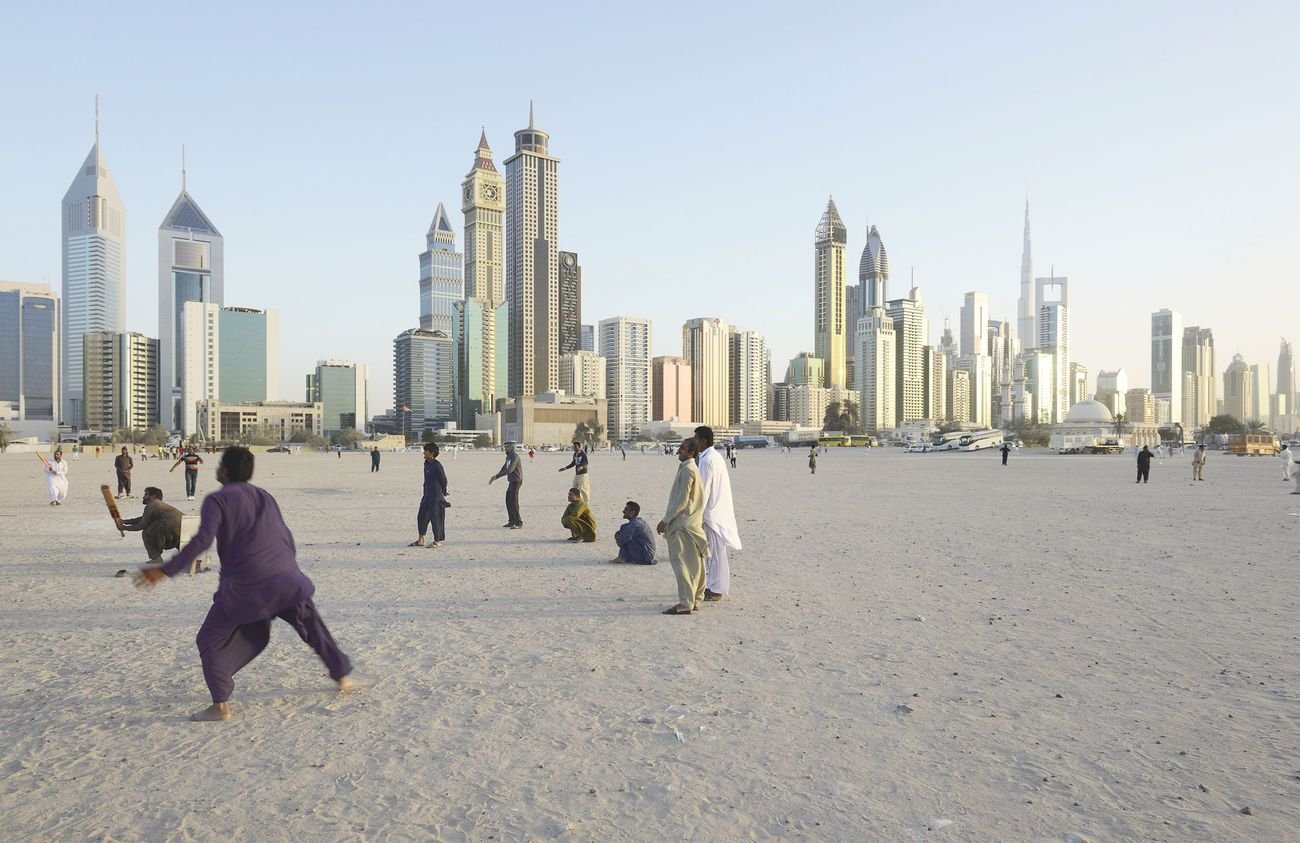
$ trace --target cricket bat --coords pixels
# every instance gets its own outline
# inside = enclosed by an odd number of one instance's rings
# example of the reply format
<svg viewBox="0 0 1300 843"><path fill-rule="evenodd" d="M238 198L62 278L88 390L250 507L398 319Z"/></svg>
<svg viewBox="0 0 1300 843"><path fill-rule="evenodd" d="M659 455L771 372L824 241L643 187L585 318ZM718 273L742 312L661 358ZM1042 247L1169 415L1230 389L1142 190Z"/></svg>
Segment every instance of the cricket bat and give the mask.
<svg viewBox="0 0 1300 843"><path fill-rule="evenodd" d="M102 484L100 488L111 516L113 517L115 524L122 519L110 487L108 484ZM119 529L120 536L125 537L125 531Z"/></svg>
<svg viewBox="0 0 1300 843"><path fill-rule="evenodd" d="M43 466L47 469L49 468L49 463L39 451L33 452L37 455L38 459L42 462Z"/></svg>

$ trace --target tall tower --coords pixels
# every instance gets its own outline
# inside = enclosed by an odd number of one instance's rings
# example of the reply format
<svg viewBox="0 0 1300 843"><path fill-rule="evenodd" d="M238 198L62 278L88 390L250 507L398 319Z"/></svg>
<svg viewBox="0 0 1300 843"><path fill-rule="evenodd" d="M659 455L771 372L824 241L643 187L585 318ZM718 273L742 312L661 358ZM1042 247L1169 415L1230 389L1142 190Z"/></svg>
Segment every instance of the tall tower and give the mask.
<svg viewBox="0 0 1300 843"><path fill-rule="evenodd" d="M976 291L966 292L964 304L960 312L961 323L960 330L960 353L964 355L973 354L989 355L988 341L989 307L987 294Z"/></svg>
<svg viewBox="0 0 1300 843"><path fill-rule="evenodd" d="M839 215L833 199L830 199L817 227L815 235L815 332L814 353L825 361L825 387L844 387L846 374L845 305L845 263L846 229Z"/></svg>
<svg viewBox="0 0 1300 843"><path fill-rule="evenodd" d="M1025 209L1020 286L1021 291L1018 306L1018 330L1023 349L1027 351L1038 346L1038 311L1031 248L1029 209L1028 199L1026 198Z"/></svg>
<svg viewBox="0 0 1300 843"><path fill-rule="evenodd" d="M182 181L180 193L158 229L158 292L159 311L157 423L172 431L181 431L186 415L181 406L185 368L184 352L185 302L197 302L222 306L224 302L224 238L187 191L185 166L182 161Z"/></svg>
<svg viewBox="0 0 1300 843"><path fill-rule="evenodd" d="M426 235L426 250L419 255L420 273L419 285L420 297L420 329L438 331L449 337L453 336L456 319L455 303L465 297L463 277L464 258L455 249L455 235L443 205L439 202L434 218Z"/></svg>
<svg viewBox="0 0 1300 843"><path fill-rule="evenodd" d="M607 436L612 442L634 438L650 419L652 398L651 387L651 368L652 325L650 319L621 316L600 320L597 329L601 356L605 361L605 396L607 400Z"/></svg>
<svg viewBox="0 0 1300 843"><path fill-rule="evenodd" d="M892 407L895 417L893 424L897 425L925 417L925 369L924 350L929 331L919 287L912 287L908 298L890 301L884 311L893 324L893 334L896 344L893 360L894 369L892 381L895 392Z"/></svg>
<svg viewBox="0 0 1300 843"><path fill-rule="evenodd" d="M125 213L123 204L101 151L97 101L94 144L62 200L62 273L63 367L61 420L76 427L82 426L84 409L82 356L84 335L93 332L122 332L125 324Z"/></svg>
<svg viewBox="0 0 1300 843"><path fill-rule="evenodd" d="M859 402L861 423L868 432L877 433L891 429L896 425L898 415L895 404L897 396L896 373L897 341L895 335L894 321L882 307L873 305L855 327L859 364Z"/></svg>
<svg viewBox="0 0 1300 843"><path fill-rule="evenodd" d="M868 228L867 241L862 254L859 268L860 304L859 311L852 315L852 319L862 318L871 307L885 307L887 302L887 286L889 278L889 268L887 254L877 228L873 225Z"/></svg>
<svg viewBox="0 0 1300 843"><path fill-rule="evenodd" d="M698 318L687 321L683 327L682 356L690 368L692 380L692 404L690 421L717 428L728 427L730 411L729 378L729 342L730 326L719 318Z"/></svg>
<svg viewBox="0 0 1300 843"><path fill-rule="evenodd" d="M492 159L492 153L484 132L476 150L474 162L462 185L465 242L464 267L464 301L457 306L457 413L463 428L476 429L475 415L494 413L497 399L505 397L507 356L507 309L504 282L504 246L505 184Z"/></svg>
<svg viewBox="0 0 1300 843"><path fill-rule="evenodd" d="M511 397L522 398L557 389L559 384L559 350L560 306L558 252L558 159L548 155L549 134L536 128L530 102L529 126L515 133L516 153L506 160L508 253L506 277L506 297L509 307L509 392Z"/></svg>
<svg viewBox="0 0 1300 843"><path fill-rule="evenodd" d="M1164 309L1151 314L1151 388L1155 398L1170 401L1170 423L1183 423L1182 412L1183 397L1182 393L1183 375L1182 343L1183 327L1182 315L1176 311Z"/></svg>
<svg viewBox="0 0 1300 843"><path fill-rule="evenodd" d="M581 351L581 298L582 270L576 253L561 251L559 255L559 297L560 314L559 337L559 354L563 355Z"/></svg>
<svg viewBox="0 0 1300 843"><path fill-rule="evenodd" d="M755 331L741 330L733 327L729 336L729 421L734 428L746 422L765 420L768 410L767 405L769 386L770 352L762 335Z"/></svg>
<svg viewBox="0 0 1300 843"><path fill-rule="evenodd" d="M1282 338L1277 365L1277 389L1271 400L1271 425L1275 432L1289 434L1295 430L1296 409L1295 404L1297 398L1294 359L1292 344Z"/></svg>
<svg viewBox="0 0 1300 843"><path fill-rule="evenodd" d="M1241 422L1251 420L1252 378L1250 368L1242 355L1237 353L1223 373L1224 382L1223 389L1223 412Z"/></svg>
<svg viewBox="0 0 1300 843"><path fill-rule="evenodd" d="M60 334L59 297L46 285L29 285L0 281L0 357L5 363L0 369L0 412L11 420L47 422L48 436L54 436L60 401Z"/></svg>
<svg viewBox="0 0 1300 843"><path fill-rule="evenodd" d="M1069 282L1067 277L1052 276L1037 278L1035 282L1035 299L1039 313L1036 348L1051 353L1053 360L1052 394L1046 398L1046 405L1051 409L1051 423L1062 423L1068 411L1070 361L1069 342Z"/></svg>
<svg viewBox="0 0 1300 843"><path fill-rule="evenodd" d="M1212 329L1193 326L1184 329L1182 354L1184 386L1182 423L1187 430L1202 427L1216 414L1218 391L1215 367L1215 353Z"/></svg>

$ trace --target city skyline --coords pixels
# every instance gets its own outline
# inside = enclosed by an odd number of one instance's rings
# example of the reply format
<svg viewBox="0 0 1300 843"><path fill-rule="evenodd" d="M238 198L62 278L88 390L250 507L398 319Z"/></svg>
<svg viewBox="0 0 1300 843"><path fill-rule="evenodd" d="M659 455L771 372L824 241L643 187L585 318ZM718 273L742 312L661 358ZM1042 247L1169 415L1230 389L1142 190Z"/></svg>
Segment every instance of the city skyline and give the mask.
<svg viewBox="0 0 1300 843"><path fill-rule="evenodd" d="M464 140L483 124L498 137L515 126L531 98L566 158L560 249L582 253L584 322L635 312L657 322L655 356L680 353L671 339L686 320L706 313L764 334L779 372L790 357L815 347L807 313L808 221L833 194L848 232L847 254L860 255L869 223L886 232L894 276L925 290L932 345L945 316L954 322L966 291L987 293L991 318L1016 322L1026 184L1032 208L1036 275L1051 266L1073 280L1071 357L1094 371L1123 367L1135 385L1150 385L1150 314L1167 307L1214 331L1222 360L1241 352L1249 364L1273 363L1279 338L1294 340L1285 309L1225 306L1225 292L1252 283L1279 297L1300 253L1286 229L1297 212L1296 174L1287 154L1296 116L1265 104L1285 89L1263 46L1296 19L1295 10L1276 10L1208 25L1170 6L1152 8L1106 38L1114 49L1107 68L1065 69L1100 27L1091 15L1034 9L982 18L952 10L944 26L893 12L872 22L899 37L891 55L922 37L946 59L937 68L874 86L873 110L897 127L867 144L873 166L853 169L863 115L822 115L797 101L812 78L797 66L805 47L793 47L768 69L740 60L735 106L780 80L763 114L730 105L714 110L675 74L666 81L671 97L650 97L638 72L657 64L651 45L666 30L649 20L630 46L610 54L613 80L606 84L564 64L519 89L520 60L503 49L490 100L475 92L449 94L410 142L377 128L411 118L393 105L424 78L397 56L382 62L388 74L407 66L410 78L350 110L327 104L341 86L349 103L371 82L367 71L352 85L325 67L316 83L259 54L245 71L220 58L200 74L216 84L202 138L185 138L176 118L186 84L139 78L150 69L149 36L130 31L139 14L128 7L96 37L121 36L139 47L93 82L104 98L102 143L127 211L127 319L120 329L157 337L157 272L145 244L173 199L180 143L189 143L191 183L228 239L226 300L276 308L283 313L282 398L322 356L355 359L372 365L371 403L377 411L391 406L391 338L416 323L409 304L359 320L348 299L377 290L409 303L411 233L439 202L452 202L464 167ZM52 14L21 8L14 29L29 34L6 60L24 62L24 89L3 94L3 111L28 132L0 141L10 202L0 213L0 278L61 286L58 238L47 209L92 140L93 88L36 48L59 32ZM1076 38L999 63L975 65L950 93L935 83L973 51L959 34L962 20L989 33L996 47L1068 21ZM717 78L720 55L738 56L746 40L769 43L775 27L748 21L722 39L704 74ZM1221 119L1250 131L1200 133L1204 96L1232 90ZM721 187L734 220L696 230L681 224L686 215L703 213ZM944 155L935 126L971 118L961 156ZM760 158L743 140L777 108L785 115ZM685 40L707 42L721 30L721 13L709 9ZM704 136L719 142L705 178L693 159ZM1172 57L1164 68L1147 67L1147 43L1162 44ZM870 12L845 8L845 43ZM980 115L954 96L983 86ZM655 150L631 141L633 134L653 123ZM218 20L206 38L228 37L238 23ZM271 110L257 104L292 88L296 95ZM1222 48L1213 63L1195 48L1211 39ZM863 78L845 59L833 59L850 83ZM322 46L345 42L344 33L325 27ZM284 230L284 219L311 218L301 230ZM313 144L302 144L300 128L315 124ZM616 99L603 94L615 79L626 90ZM1034 131L994 133L1005 121ZM645 242L672 244L664 253L643 251ZM394 27L375 25L397 43L405 37ZM1038 94L1016 86L1033 73ZM633 303L627 289L657 290ZM746 176L761 160L764 178ZM270 10L268 26L289 12ZM555 27L579 20L566 11ZM257 132L243 114L252 104ZM271 83L259 94L253 76Z"/></svg>

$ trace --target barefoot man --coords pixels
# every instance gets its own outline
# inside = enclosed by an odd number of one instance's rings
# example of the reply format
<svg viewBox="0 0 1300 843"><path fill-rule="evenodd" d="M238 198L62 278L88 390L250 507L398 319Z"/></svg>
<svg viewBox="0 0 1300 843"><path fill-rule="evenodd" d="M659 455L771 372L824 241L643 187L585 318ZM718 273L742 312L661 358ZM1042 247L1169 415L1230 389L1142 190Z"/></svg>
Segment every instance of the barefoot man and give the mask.
<svg viewBox="0 0 1300 843"><path fill-rule="evenodd" d="M135 585L147 588L186 569L216 539L221 562L220 579L211 607L196 637L205 679L211 693L212 705L191 715L195 721L229 720L231 716L229 702L234 685L233 675L253 660L267 645L274 618L284 619L319 656L342 692L352 689L350 660L336 644L312 601L315 586L297 565L293 538L283 519L273 496L251 483L255 458L246 448L232 447L224 451L216 473L221 489L203 499L199 532L166 564L143 565L135 576Z"/></svg>

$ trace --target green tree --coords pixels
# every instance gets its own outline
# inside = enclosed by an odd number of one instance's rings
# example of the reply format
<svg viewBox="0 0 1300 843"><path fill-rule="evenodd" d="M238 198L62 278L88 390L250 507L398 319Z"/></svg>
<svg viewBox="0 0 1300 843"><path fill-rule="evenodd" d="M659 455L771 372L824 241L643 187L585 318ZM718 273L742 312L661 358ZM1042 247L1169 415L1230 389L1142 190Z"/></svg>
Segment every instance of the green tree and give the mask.
<svg viewBox="0 0 1300 843"><path fill-rule="evenodd" d="M1127 420L1127 415L1124 413L1117 413L1114 417L1114 431L1117 436L1122 436L1126 428Z"/></svg>
<svg viewBox="0 0 1300 843"><path fill-rule="evenodd" d="M486 448L491 446L492 442L491 436L487 434L480 434L475 437L474 444L476 448Z"/></svg>
<svg viewBox="0 0 1300 843"><path fill-rule="evenodd" d="M659 433L656 438L659 442L670 442L679 441L680 437L670 429L668 429Z"/></svg>
<svg viewBox="0 0 1300 843"><path fill-rule="evenodd" d="M144 445L157 446L165 444L170 437L169 431L161 425L154 425L144 432L139 442Z"/></svg>
<svg viewBox="0 0 1300 843"><path fill-rule="evenodd" d="M637 442L651 442L655 441L655 436L646 431L642 430L637 435L635 438Z"/></svg>
<svg viewBox="0 0 1300 843"><path fill-rule="evenodd" d="M1231 434L1243 432L1244 428L1241 422L1229 413L1212 417L1204 429L1204 432L1212 434Z"/></svg>
<svg viewBox="0 0 1300 843"><path fill-rule="evenodd" d="M823 431L841 431L841 401L831 401L827 406L824 414L823 423Z"/></svg>
<svg viewBox="0 0 1300 843"><path fill-rule="evenodd" d="M248 444L262 446L278 445L281 441L281 436L279 428L269 424L261 424L251 429L242 435L241 439Z"/></svg>
<svg viewBox="0 0 1300 843"><path fill-rule="evenodd" d="M584 421L576 423L572 439L591 447L595 447L604 438L605 426L597 422Z"/></svg>
<svg viewBox="0 0 1300 843"><path fill-rule="evenodd" d="M363 434L354 428L346 428L330 436L331 444L340 446L349 449L364 438Z"/></svg>
<svg viewBox="0 0 1300 843"><path fill-rule="evenodd" d="M1265 433L1270 432L1267 427L1267 425L1261 420L1256 419L1245 422L1245 432L1250 433Z"/></svg>

